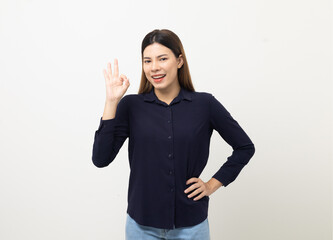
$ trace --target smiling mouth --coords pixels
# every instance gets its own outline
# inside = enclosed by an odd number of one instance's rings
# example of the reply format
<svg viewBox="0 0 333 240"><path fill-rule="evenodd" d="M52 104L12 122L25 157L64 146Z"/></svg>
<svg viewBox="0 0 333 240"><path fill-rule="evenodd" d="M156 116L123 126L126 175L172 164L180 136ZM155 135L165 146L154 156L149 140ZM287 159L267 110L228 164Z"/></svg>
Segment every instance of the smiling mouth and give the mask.
<svg viewBox="0 0 333 240"><path fill-rule="evenodd" d="M154 79L161 79L165 77L166 75L165 73L164 75L160 75L156 77L151 77Z"/></svg>

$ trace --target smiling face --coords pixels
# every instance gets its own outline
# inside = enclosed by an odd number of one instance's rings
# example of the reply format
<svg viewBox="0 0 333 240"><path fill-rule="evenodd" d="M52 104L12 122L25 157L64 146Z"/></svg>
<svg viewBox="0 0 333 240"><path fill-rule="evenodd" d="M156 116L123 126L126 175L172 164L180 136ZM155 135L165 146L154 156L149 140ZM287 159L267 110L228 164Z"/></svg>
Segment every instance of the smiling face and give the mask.
<svg viewBox="0 0 333 240"><path fill-rule="evenodd" d="M159 90L172 88L177 85L179 85L177 73L179 68L183 65L183 61L182 56L176 58L172 51L168 48L158 43L153 43L145 48L143 52L143 70L148 80L155 88Z"/></svg>

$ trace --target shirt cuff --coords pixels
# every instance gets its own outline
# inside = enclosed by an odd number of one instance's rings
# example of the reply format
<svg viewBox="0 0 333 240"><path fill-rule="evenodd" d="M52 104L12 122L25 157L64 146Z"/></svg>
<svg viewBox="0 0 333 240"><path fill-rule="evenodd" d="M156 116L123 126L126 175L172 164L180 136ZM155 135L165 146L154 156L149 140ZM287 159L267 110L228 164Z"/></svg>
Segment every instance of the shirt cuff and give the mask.
<svg viewBox="0 0 333 240"><path fill-rule="evenodd" d="M221 182L224 187L228 186L232 181L230 180L231 178L231 176L228 176L228 173L223 171L221 168L220 170L216 172L213 176L213 178L214 178Z"/></svg>
<svg viewBox="0 0 333 240"><path fill-rule="evenodd" d="M97 131L100 132L100 131L111 130L113 129L115 121L115 118L106 120L102 120L102 116L100 119L100 123Z"/></svg>

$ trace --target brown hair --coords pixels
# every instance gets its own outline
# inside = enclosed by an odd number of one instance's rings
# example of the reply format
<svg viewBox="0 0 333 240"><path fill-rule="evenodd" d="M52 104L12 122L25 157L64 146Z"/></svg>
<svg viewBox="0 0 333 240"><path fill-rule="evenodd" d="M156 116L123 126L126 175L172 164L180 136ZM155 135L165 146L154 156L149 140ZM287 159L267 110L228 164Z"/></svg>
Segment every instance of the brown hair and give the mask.
<svg viewBox="0 0 333 240"><path fill-rule="evenodd" d="M155 42L160 44L170 49L174 54L177 59L181 53L183 59L183 63L182 67L178 69L178 79L180 86L190 91L195 91L192 82L191 78L188 64L186 58L185 52L181 42L178 36L173 32L167 29L155 29L149 33L145 36L142 42L141 48L141 52L142 64L143 62L143 53L145 48L151 44L155 43ZM138 93L146 93L150 91L153 87L151 83L147 79L142 66L142 70L141 79L140 85Z"/></svg>

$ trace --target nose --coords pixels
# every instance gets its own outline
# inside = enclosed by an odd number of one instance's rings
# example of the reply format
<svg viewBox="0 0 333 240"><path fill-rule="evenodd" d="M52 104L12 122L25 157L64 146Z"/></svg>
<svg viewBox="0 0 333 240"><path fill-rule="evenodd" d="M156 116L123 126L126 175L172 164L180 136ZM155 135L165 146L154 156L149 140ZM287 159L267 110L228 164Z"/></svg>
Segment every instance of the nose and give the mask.
<svg viewBox="0 0 333 240"><path fill-rule="evenodd" d="M152 71L155 71L159 70L159 65L157 61L153 61L152 64Z"/></svg>

